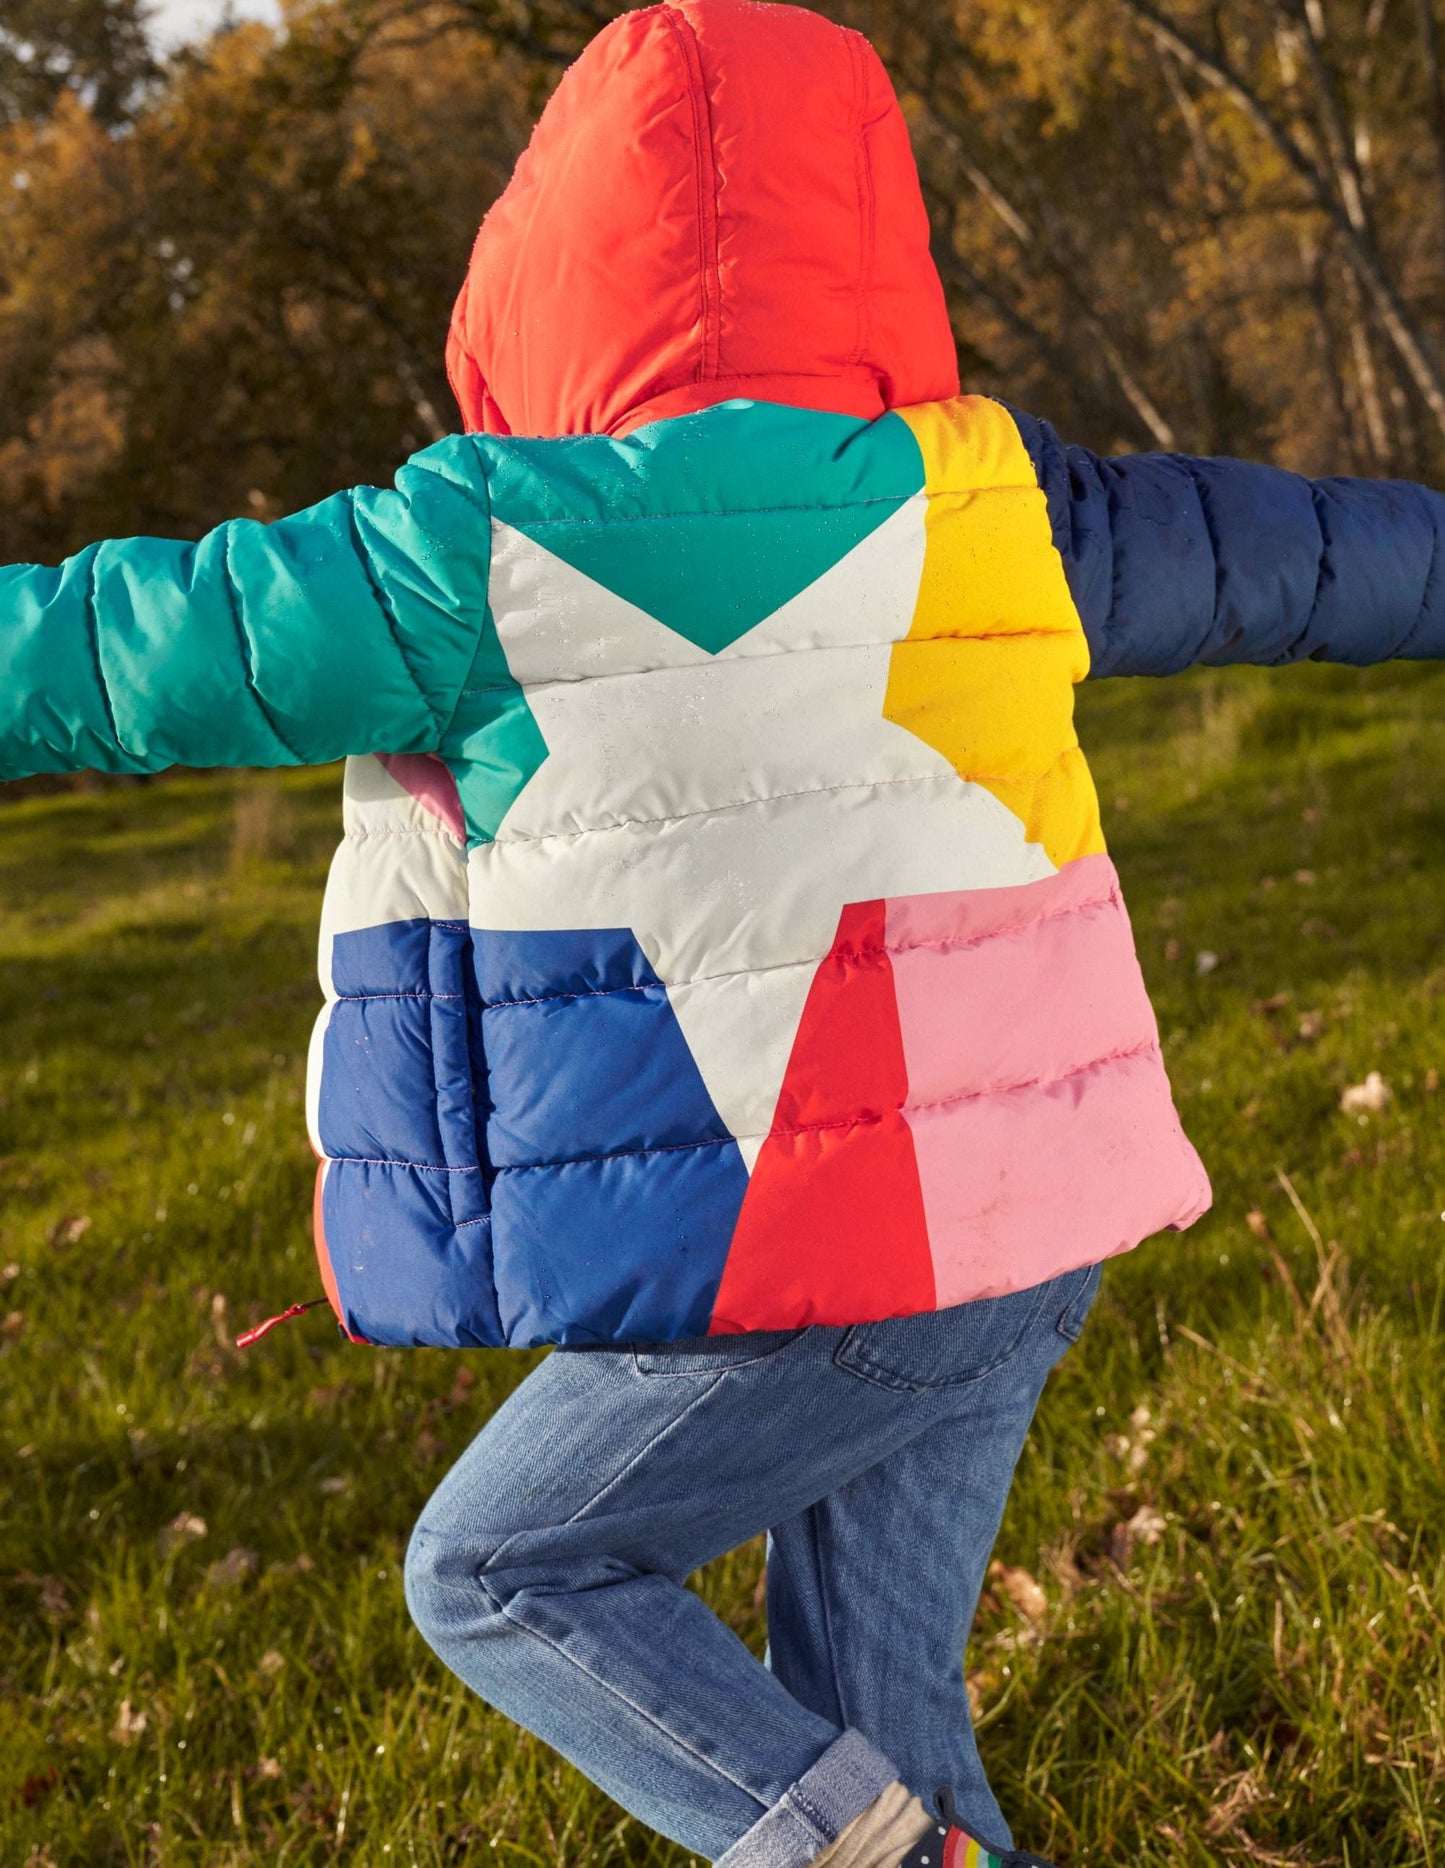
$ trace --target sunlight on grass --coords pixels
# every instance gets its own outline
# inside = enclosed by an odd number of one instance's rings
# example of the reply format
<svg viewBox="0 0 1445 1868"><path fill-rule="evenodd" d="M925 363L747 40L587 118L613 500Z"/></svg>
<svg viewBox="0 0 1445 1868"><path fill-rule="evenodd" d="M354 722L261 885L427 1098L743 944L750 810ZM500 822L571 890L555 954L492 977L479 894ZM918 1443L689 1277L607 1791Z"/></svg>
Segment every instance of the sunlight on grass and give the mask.
<svg viewBox="0 0 1445 1868"><path fill-rule="evenodd" d="M990 1770L1023 1842L1071 1864L1431 1864L1445 1858L1445 1470L1440 1446L1445 1245L1445 959L1445 672L1307 669L1106 685L1083 694L1080 714L1186 1125L1214 1174L1217 1208L1201 1225L1114 1263L1084 1341L1053 1383L1028 1446L967 1664ZM407 1625L399 1569L411 1521L447 1464L535 1357L354 1350L316 1312L239 1356L236 1330L319 1289L306 1229L312 1171L301 1107L319 889L337 826L337 773L196 777L10 802L0 812L0 1456L7 1502L0 1530L0 1863L537 1863L683 1863L544 1750L455 1687ZM761 1652L760 1549L749 1545L697 1579L708 1600ZM1340 1097L1374 1070L1389 1100L1347 1113Z"/></svg>

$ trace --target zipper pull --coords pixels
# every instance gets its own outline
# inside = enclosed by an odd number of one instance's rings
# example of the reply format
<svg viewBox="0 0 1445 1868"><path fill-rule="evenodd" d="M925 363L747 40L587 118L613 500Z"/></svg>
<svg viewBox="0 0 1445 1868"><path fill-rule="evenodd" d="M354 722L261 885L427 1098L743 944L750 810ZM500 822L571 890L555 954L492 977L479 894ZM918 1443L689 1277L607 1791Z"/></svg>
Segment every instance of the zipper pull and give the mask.
<svg viewBox="0 0 1445 1868"><path fill-rule="evenodd" d="M250 1347L280 1324L313 1308L328 1304L329 1300L324 1296L317 1299L295 1304L251 1329L244 1332L235 1339L235 1346L239 1351Z"/></svg>

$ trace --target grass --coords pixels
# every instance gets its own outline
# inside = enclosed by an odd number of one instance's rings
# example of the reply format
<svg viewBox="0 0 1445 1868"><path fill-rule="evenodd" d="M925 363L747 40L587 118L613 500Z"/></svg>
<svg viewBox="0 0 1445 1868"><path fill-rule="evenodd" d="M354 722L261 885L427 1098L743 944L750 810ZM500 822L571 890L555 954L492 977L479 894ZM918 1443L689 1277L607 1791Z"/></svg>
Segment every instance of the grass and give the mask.
<svg viewBox="0 0 1445 1868"><path fill-rule="evenodd" d="M1204 1223L1112 1264L1090 1328L1050 1387L1023 1464L968 1662L992 1775L1022 1839L1069 1864L1445 1864L1445 1468L1442 1464L1445 992L1445 670L1302 670L1109 685L1083 695L1081 714L1186 1124L1214 1172L1218 1204ZM238 1356L235 1330L317 1287L306 1231L311 1171L300 1107L319 888L337 825L335 772L218 776L9 802L0 825L0 1865L26 1864L683 1863L554 1758L455 1687L407 1626L399 1570L410 1523L445 1466L534 1358L349 1349L314 1315ZM709 1600L756 1643L758 1551L748 1547L698 1579ZM1340 1094L1377 1069L1393 1094L1383 1111L1345 1114Z"/></svg>

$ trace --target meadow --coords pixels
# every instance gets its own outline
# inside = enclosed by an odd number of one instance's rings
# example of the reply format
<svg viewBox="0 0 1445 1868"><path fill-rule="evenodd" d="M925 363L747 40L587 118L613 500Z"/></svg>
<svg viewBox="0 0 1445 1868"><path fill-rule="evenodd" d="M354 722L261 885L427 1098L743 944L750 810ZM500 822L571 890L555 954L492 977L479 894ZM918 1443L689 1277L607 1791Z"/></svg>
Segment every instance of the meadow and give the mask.
<svg viewBox="0 0 1445 1868"><path fill-rule="evenodd" d="M1396 1868L1445 1864L1445 874L1445 670L1308 668L1110 684L1082 693L1080 712L1185 1123L1215 1177L1216 1208L1200 1225L1112 1263L1085 1338L1051 1383L1024 1458L966 1665L991 1773L1022 1841L1071 1868L1182 1868L1214 1862ZM430 1488L534 1356L350 1348L319 1310L238 1353L237 1331L319 1288L307 1230L312 1170L301 1108L320 886L339 825L338 772L199 775L0 800L0 1866L294 1864L669 1864L687 1862L451 1681L408 1625L400 1583L406 1535ZM711 1565L695 1585L750 1640L761 1645L759 1547Z"/></svg>

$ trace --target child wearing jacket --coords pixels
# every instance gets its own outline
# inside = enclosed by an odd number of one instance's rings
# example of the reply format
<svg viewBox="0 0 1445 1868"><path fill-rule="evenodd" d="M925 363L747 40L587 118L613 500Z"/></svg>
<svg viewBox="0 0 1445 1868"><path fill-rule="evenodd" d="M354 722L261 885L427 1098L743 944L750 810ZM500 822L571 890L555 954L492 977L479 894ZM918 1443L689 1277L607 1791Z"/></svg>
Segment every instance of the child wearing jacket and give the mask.
<svg viewBox="0 0 1445 1868"><path fill-rule="evenodd" d="M1022 1862L976 1753L960 1659L1015 1464L1047 1373L1083 1327L1104 1259L1204 1211L1209 1184L1178 1123L1071 707L1081 678L1310 657L1357 663L1445 654L1445 499L1410 484L1304 479L1236 461L1094 457L998 401L963 395L902 114L867 41L801 9L742 0L670 0L610 24L566 76L478 240L447 350L465 431L415 456L389 491L355 489L272 526L232 521L194 545L136 538L0 573L0 774L347 761L344 835L323 906L323 990L309 1077L319 1263L340 1327L355 1343L559 1346L487 1424L421 1516L405 1573L415 1620L446 1665L659 1831L730 1868L888 1868ZM768 1531L766 1667L683 1584L701 1563Z"/></svg>

